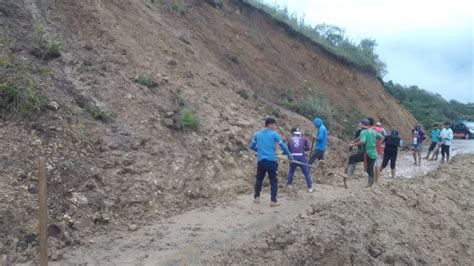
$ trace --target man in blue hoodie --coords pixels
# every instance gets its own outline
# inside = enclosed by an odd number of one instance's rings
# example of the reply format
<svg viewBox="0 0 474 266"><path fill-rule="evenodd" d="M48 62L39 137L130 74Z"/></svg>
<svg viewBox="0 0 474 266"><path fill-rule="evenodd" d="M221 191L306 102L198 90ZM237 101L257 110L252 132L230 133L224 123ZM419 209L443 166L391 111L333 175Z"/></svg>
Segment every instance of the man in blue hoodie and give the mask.
<svg viewBox="0 0 474 266"><path fill-rule="evenodd" d="M313 122L317 130L316 139L316 144L314 148L313 146L313 151L308 162L309 164L313 164L313 163L317 158L318 162L320 160L324 160L324 154L326 149L327 141L327 131L322 119L320 118L315 118Z"/></svg>
<svg viewBox="0 0 474 266"><path fill-rule="evenodd" d="M280 206L277 202L278 181L277 174L278 165L275 154L275 144L278 144L287 156L290 161L293 161L293 157L290 153L287 146L282 140L276 131L276 120L273 118L267 118L265 121L265 127L255 133L249 146L249 148L257 152L257 161L258 159L254 199L254 203L260 203L260 193L262 189L262 185L266 172L269 175L271 191L271 200L270 207Z"/></svg>

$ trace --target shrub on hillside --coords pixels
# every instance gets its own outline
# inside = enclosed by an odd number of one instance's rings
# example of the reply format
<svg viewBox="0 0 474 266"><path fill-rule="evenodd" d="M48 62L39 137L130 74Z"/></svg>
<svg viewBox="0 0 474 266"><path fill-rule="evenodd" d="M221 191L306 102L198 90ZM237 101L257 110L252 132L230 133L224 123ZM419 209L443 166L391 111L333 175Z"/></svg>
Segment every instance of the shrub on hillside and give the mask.
<svg viewBox="0 0 474 266"><path fill-rule="evenodd" d="M54 59L61 56L61 51L62 44L54 40L51 40L46 37L45 30L40 26L36 28L35 37L33 47L31 53L38 58L45 60L49 60Z"/></svg>
<svg viewBox="0 0 474 266"><path fill-rule="evenodd" d="M179 117L179 124L180 128L186 131L187 130L196 130L198 126L198 120L196 116L193 111L189 108L188 107L184 107L180 110Z"/></svg>
<svg viewBox="0 0 474 266"><path fill-rule="evenodd" d="M153 88L158 87L158 83L153 79L152 78L145 75L141 75L133 81L139 84L145 86L149 88Z"/></svg>
<svg viewBox="0 0 474 266"><path fill-rule="evenodd" d="M330 128L331 122L336 116L338 111L330 105L329 101L325 97L320 94L315 94L309 97L308 97L301 101L297 102L286 102L283 104L291 110L304 116L312 121L314 118L318 117L324 120L327 127Z"/></svg>
<svg viewBox="0 0 474 266"><path fill-rule="evenodd" d="M98 106L93 105L89 105L85 107L85 111L91 115L95 120L98 120L104 122L109 122L113 120L114 119L114 115L113 113L109 111L105 111L101 110Z"/></svg>

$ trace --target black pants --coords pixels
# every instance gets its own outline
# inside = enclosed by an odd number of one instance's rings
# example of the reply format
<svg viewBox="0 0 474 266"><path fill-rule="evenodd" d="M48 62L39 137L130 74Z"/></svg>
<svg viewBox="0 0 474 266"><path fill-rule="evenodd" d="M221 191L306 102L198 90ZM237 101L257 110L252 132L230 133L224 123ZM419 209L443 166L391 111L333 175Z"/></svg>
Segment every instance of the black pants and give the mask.
<svg viewBox="0 0 474 266"><path fill-rule="evenodd" d="M383 169L387 167L389 160L390 162L390 167L391 169L395 169L397 157L397 152L393 153L385 151L384 154L383 158L382 167L381 168Z"/></svg>
<svg viewBox="0 0 474 266"><path fill-rule="evenodd" d="M448 145L442 144L441 149L441 153L443 160L445 157L446 154L446 159L449 160L450 156L450 145Z"/></svg>
<svg viewBox="0 0 474 266"><path fill-rule="evenodd" d="M260 193L262 189L262 184L266 173L268 173L270 181L271 195L271 201L276 203L277 199L278 183L277 175L278 163L275 161L271 161L264 159L258 162L257 167L257 171L254 197L256 198L260 197Z"/></svg>
<svg viewBox="0 0 474 266"><path fill-rule="evenodd" d="M376 159L373 159L368 156L366 156L364 152L357 152L349 157L349 165L355 165L356 163L363 162L364 160L364 156L365 156L367 161L367 165L368 183L370 185L372 185L374 180L374 168Z"/></svg>
<svg viewBox="0 0 474 266"><path fill-rule="evenodd" d="M315 149L312 153L308 161L308 164L312 165L315 160L317 159L318 161L320 160L324 160L324 153L326 152L318 149Z"/></svg>

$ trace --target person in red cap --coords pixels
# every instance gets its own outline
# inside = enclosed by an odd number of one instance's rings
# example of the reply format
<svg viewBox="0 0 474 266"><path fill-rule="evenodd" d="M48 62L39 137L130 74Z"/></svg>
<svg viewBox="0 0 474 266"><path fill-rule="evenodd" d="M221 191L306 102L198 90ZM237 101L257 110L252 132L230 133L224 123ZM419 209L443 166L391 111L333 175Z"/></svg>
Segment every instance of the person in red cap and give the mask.
<svg viewBox="0 0 474 266"><path fill-rule="evenodd" d="M350 177L352 177L355 170L356 163L361 162L366 158L367 162L367 166L368 182L367 187L371 187L374 182L374 168L375 162L378 157L378 154L376 148L376 139L385 139L382 135L370 129L370 123L368 119L363 119L360 123L360 127L362 128L359 139L351 143L351 147L359 146L363 145L365 149L364 148L364 153L359 152L350 156L349 159L348 166L346 170L346 174Z"/></svg>

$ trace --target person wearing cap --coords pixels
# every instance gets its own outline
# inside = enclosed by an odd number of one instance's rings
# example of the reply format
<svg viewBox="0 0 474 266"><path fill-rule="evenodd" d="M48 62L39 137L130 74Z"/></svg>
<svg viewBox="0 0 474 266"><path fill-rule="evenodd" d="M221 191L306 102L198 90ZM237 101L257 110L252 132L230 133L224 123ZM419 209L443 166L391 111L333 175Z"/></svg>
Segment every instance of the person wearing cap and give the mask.
<svg viewBox="0 0 474 266"><path fill-rule="evenodd" d="M287 145L289 150L295 161L301 162L302 163L307 164L305 152L312 150L309 142L304 136L303 137L299 128L292 128L291 131L292 136L288 140ZM290 190L292 187L294 174L297 167L300 167L303 174L305 178L308 190L311 193L313 190L313 183L309 168L307 165L303 165L295 163L290 163L288 174L288 181L287 185Z"/></svg>
<svg viewBox="0 0 474 266"><path fill-rule="evenodd" d="M422 147L422 143L425 138L424 133L419 124L416 124L414 128L412 130L412 146L414 162L415 165L421 165L421 161L422 159L421 155Z"/></svg>
<svg viewBox="0 0 474 266"><path fill-rule="evenodd" d="M395 178L395 170L398 151L398 149L400 146L400 142L401 140L399 136L399 132L395 129L392 129L391 134L385 137L384 141L382 142L386 144L385 145L383 156L383 160L382 165L380 171L387 167L389 161L390 161L391 175L392 178Z"/></svg>
<svg viewBox="0 0 474 266"><path fill-rule="evenodd" d="M364 119L360 121L360 125L363 129L360 133L359 139L351 143L351 147L359 146L363 145L365 152L359 152L350 156L346 173L350 177L352 177L355 170L356 163L364 161L364 154L366 155L367 165L368 183L367 187L371 187L374 182L374 168L375 162L378 157L375 143L377 139L383 139L383 136L370 128L370 123L368 119Z"/></svg>
<svg viewBox="0 0 474 266"><path fill-rule="evenodd" d="M277 202L278 183L277 174L278 165L275 152L275 144L278 144L283 151L288 157L289 160L293 160L293 156L289 152L288 148L276 131L276 120L273 118L267 118L265 121L265 127L255 133L249 146L249 148L257 152L257 169L255 189L254 199L254 203L260 203L260 195L262 188L263 180L267 172L270 180L271 194L271 200L270 207L280 206Z"/></svg>
<svg viewBox="0 0 474 266"><path fill-rule="evenodd" d="M317 161L324 160L324 154L326 149L327 141L327 130L322 119L320 118L315 118L313 122L317 130L316 139L316 144L312 153L309 159L308 164L312 165L315 160L319 160Z"/></svg>

